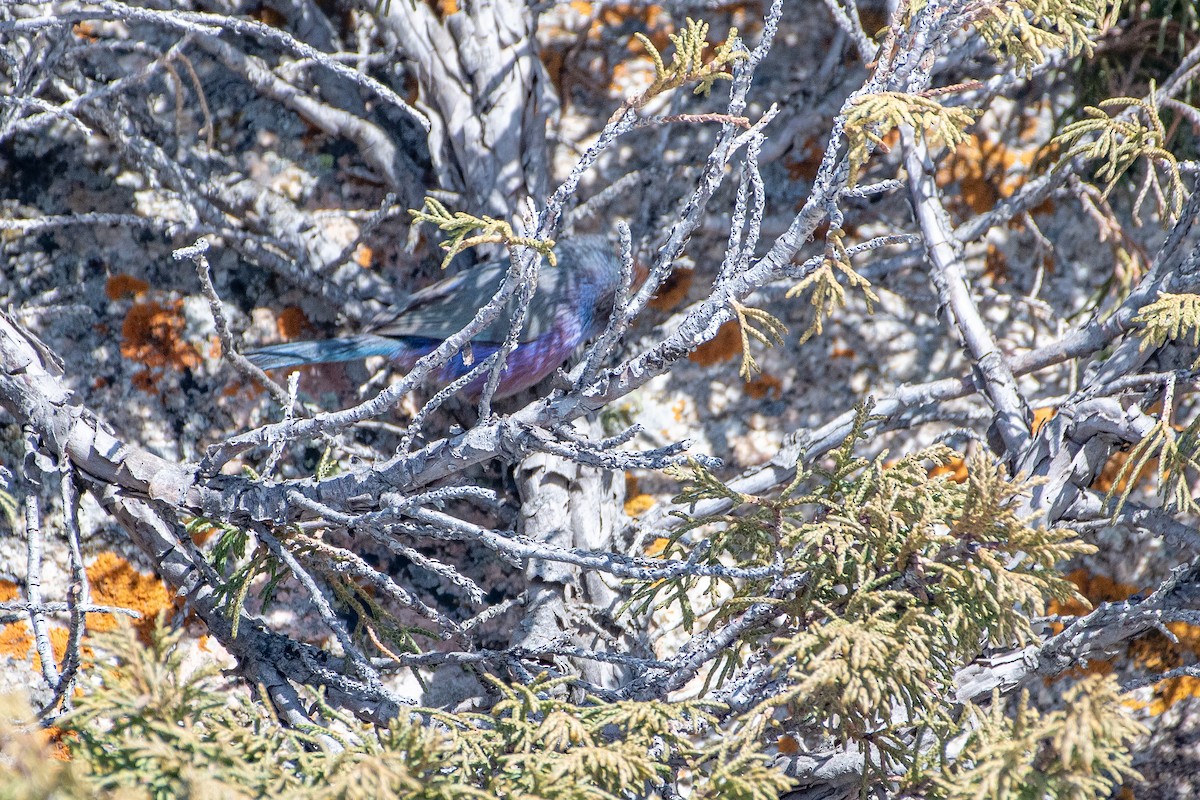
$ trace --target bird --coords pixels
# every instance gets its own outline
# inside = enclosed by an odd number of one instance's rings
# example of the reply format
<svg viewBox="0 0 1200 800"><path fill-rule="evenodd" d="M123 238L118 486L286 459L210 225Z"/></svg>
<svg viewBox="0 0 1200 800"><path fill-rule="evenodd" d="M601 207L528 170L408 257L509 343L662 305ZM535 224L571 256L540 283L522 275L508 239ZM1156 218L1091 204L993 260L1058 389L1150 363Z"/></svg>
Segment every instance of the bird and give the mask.
<svg viewBox="0 0 1200 800"><path fill-rule="evenodd" d="M562 238L554 248L557 266L543 265L516 346L508 355L494 396L505 398L535 385L565 362L580 344L601 334L608 323L621 282L621 267L614 248L603 236L584 235ZM356 360L380 355L405 371L467 325L481 307L498 292L509 264L506 258L479 265L414 293L390 320L365 333L333 339L289 342L267 346L245 353L251 362L264 370ZM443 386L465 375L473 366L497 352L508 333L515 308L515 299L497 319L473 338L470 345L429 376L432 382ZM469 400L479 399L487 379L486 371L464 387L461 393Z"/></svg>

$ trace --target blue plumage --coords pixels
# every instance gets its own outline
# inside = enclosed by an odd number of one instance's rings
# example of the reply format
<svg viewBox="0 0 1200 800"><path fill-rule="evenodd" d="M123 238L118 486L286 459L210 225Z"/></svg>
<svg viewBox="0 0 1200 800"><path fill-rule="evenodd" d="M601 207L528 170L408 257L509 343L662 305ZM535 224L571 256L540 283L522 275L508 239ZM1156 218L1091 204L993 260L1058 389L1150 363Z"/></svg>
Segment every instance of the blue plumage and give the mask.
<svg viewBox="0 0 1200 800"><path fill-rule="evenodd" d="M517 348L508 356L496 396L503 397L534 385L560 366L580 344L600 333L607 323L620 282L620 266L613 247L602 237L584 236L561 240L555 248L558 266L541 265L536 293L529 306ZM336 339L285 343L262 348L247 354L251 361L264 369L348 361L373 356L385 357L405 371L448 338L466 326L482 306L498 291L507 267L506 259L480 266L434 284L412 295L394 318L368 333ZM472 340L470 364L465 363L461 352L432 376L435 383L446 384L466 374L472 366L496 351L507 334L513 310L503 314ZM477 397L486 379L482 375L463 390L468 397Z"/></svg>

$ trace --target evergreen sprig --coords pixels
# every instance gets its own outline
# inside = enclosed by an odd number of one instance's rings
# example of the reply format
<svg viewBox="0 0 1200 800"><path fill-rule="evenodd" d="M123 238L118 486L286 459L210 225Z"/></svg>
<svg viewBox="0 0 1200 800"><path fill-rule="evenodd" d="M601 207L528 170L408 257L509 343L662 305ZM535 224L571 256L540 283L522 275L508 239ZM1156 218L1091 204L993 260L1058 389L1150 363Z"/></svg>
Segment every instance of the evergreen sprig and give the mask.
<svg viewBox="0 0 1200 800"><path fill-rule="evenodd" d="M930 475L930 468L962 457L940 445L889 463L886 452L868 460L853 454L870 409L860 408L856 432L832 454L831 464L810 468L798 465L798 479L776 497L741 496L739 507L727 514L694 518L665 547L664 558L743 567L777 566L781 574L806 577L788 597L772 596L773 578L749 579L684 575L640 587L634 596L642 611L676 604L691 624L702 616L689 604L708 595L714 608L705 618L710 631L732 623L750 603L774 603L779 613L768 624L743 630L709 675L717 680L751 655L766 658L780 691L755 711L764 719L788 718L791 723L870 751L880 776L917 768L919 748L912 747L911 735L918 723L942 743L962 732L947 703L955 670L976 657L984 646L1021 646L1037 640L1031 619L1045 614L1048 600L1086 602L1055 568L1059 562L1096 550L1069 531L1034 526L1018 514L1019 499L1030 487L1007 476L1001 466L973 462L965 484ZM718 481L693 464L698 483L685 491L693 499L721 496ZM699 548L685 543L693 538L704 542Z"/></svg>
<svg viewBox="0 0 1200 800"><path fill-rule="evenodd" d="M1047 52L1062 50L1071 58L1083 53L1090 57L1094 49L1093 38L1109 24L1109 19L1119 4L1119 0L1006 0L1002 2L979 4L974 25L993 54L1000 59L1013 58L1019 71L1028 72L1045 61Z"/></svg>
<svg viewBox="0 0 1200 800"><path fill-rule="evenodd" d="M15 496L0 487L0 517L8 526L11 531L17 531L19 526L18 517L19 502Z"/></svg>
<svg viewBox="0 0 1200 800"><path fill-rule="evenodd" d="M763 370L752 354L750 340L752 338L767 346L782 345L788 329L783 322L765 310L733 301L732 306L737 318L741 337L742 361L738 374L747 382Z"/></svg>
<svg viewBox="0 0 1200 800"><path fill-rule="evenodd" d="M530 800L624 800L629 797L677 796L682 784L690 785L691 796L719 800L776 800L791 780L768 764L759 742L741 737L703 737L720 725L719 704L701 701L569 702L562 698L565 680L540 677L528 685L514 685L488 676L495 702L485 713L413 709L380 728L350 719L316 697L311 704L325 724L298 731L281 724L265 707L228 685L215 668L191 669L181 633L164 629L161 617L147 647L127 623L93 640L101 659L112 659L76 697L74 711L58 720L71 762L46 764L47 750L38 737L9 722L15 716L30 717L29 706L0 696L0 796L18 798L58 797L63 800L197 797L374 800L383 796L411 800L475 800L516 796Z"/></svg>
<svg viewBox="0 0 1200 800"><path fill-rule="evenodd" d="M477 216L460 211L451 213L440 201L426 196L422 209L409 209L409 213L416 224L428 221L450 237L440 245L447 253L442 262L442 269L446 268L455 256L466 249L488 243L496 243L533 248L546 258L551 267L558 265L553 250L555 241L517 235L509 223L484 215ZM483 232L472 236L476 230Z"/></svg>
<svg viewBox="0 0 1200 800"><path fill-rule="evenodd" d="M1106 503L1110 505L1114 518L1120 513L1137 484L1137 479L1156 457L1155 479L1158 493L1170 509L1190 513L1200 512L1200 506L1192 495L1192 473L1200 472L1200 416L1181 431L1176 431L1170 423L1171 410L1166 407L1157 421L1142 439L1132 447L1118 472L1106 497Z"/></svg>
<svg viewBox="0 0 1200 800"><path fill-rule="evenodd" d="M997 691L987 709L969 705L967 718L970 731L959 758L934 779L930 796L942 800L1041 800L1048 797L1069 800L1112 796L1123 782L1141 779L1133 767L1129 741L1146 733L1146 728L1132 718L1113 676L1089 676L1063 693L1063 709L1042 714L1030 704L1028 692L1023 692L1014 712L1009 715Z"/></svg>
<svg viewBox="0 0 1200 800"><path fill-rule="evenodd" d="M803 344L813 337L822 333L824 321L838 309L846 305L846 293L838 279L839 272L850 286L862 292L867 306L868 313L872 313L874 305L880 300L873 291L871 282L852 268L849 252L844 243L844 231L839 228L832 228L827 235L825 253L819 267L812 273L788 290L786 295L789 299L800 295L812 288L810 302L814 309L814 319L808 329L801 335L798 344Z"/></svg>
<svg viewBox="0 0 1200 800"><path fill-rule="evenodd" d="M641 108L652 98L666 91L691 83L697 83L693 93L708 95L717 80L732 80L732 75L728 70L734 63L748 57L748 53L740 46L737 28L731 28L725 42L717 46L712 58L705 63L705 53L709 46L707 39L710 26L707 22L687 18L684 29L677 34L670 34L669 39L675 47L671 64L667 65L658 49L648 37L641 33L633 34L646 50L654 64L655 77L650 87L627 103L631 108Z"/></svg>
<svg viewBox="0 0 1200 800"><path fill-rule="evenodd" d="M879 146L886 151L887 145L883 137L902 126L911 128L931 144L943 144L950 149L967 140L966 129L973 124L979 112L971 109L946 106L926 96L889 91L862 95L852 100L844 112L850 174L848 185L854 186L873 149Z"/></svg>
<svg viewBox="0 0 1200 800"><path fill-rule="evenodd" d="M1141 307L1132 321L1141 326L1141 349L1162 347L1167 341L1189 341L1193 348L1200 347L1200 295L1187 293L1177 294L1162 292L1154 302ZM1192 363L1192 370L1200 366L1200 356Z"/></svg>
<svg viewBox="0 0 1200 800"><path fill-rule="evenodd" d="M1106 162L1096 170L1096 177L1105 183L1102 197L1107 198L1125 173L1140 159L1146 159L1148 185L1153 186L1162 211L1172 217L1177 217L1181 211L1186 193L1177 159L1165 148L1168 136L1154 100L1155 93L1152 85L1148 100L1130 97L1111 98L1083 111L1089 117L1067 125L1051 142L1065 150L1056 168L1062 168L1078 157ZM1135 115L1110 116L1108 109L1132 106L1140 113ZM1167 186L1164 192L1155 169L1156 164L1164 169Z"/></svg>
<svg viewBox="0 0 1200 800"><path fill-rule="evenodd" d="M216 533L217 537L206 557L219 574L228 575L222 584L216 588L216 596L223 599L223 611L232 622L232 636L237 636L246 599L254 581L260 576L267 575L267 581L260 590L260 597L268 603L279 583L287 574L286 568L264 548L250 548L251 539L246 531L232 524L217 522L201 517L194 517L185 522L185 530L191 535Z"/></svg>

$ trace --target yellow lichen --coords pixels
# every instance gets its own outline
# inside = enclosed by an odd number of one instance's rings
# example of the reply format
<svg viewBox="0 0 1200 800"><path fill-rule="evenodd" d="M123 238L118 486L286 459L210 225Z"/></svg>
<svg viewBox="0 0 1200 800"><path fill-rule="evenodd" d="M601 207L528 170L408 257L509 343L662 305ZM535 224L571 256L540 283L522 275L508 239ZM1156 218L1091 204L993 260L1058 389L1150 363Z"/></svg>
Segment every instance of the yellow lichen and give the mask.
<svg viewBox="0 0 1200 800"><path fill-rule="evenodd" d="M645 494L639 494L627 499L624 505L624 510L627 516L632 517L637 517L649 510L655 504L655 500L651 495Z"/></svg>
<svg viewBox="0 0 1200 800"><path fill-rule="evenodd" d="M656 557L661 555L664 551L670 540L669 539L660 537L653 540L645 549L645 555L649 557Z"/></svg>

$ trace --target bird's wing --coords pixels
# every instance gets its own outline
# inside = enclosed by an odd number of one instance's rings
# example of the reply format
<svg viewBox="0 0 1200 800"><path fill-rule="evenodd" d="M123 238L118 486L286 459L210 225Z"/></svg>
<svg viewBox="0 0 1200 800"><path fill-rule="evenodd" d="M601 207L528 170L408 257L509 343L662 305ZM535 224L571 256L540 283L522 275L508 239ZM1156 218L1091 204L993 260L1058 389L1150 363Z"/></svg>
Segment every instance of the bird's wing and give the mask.
<svg viewBox="0 0 1200 800"><path fill-rule="evenodd" d="M463 329L500 288L507 266L505 261L490 262L436 283L411 295L406 309L394 319L372 330L377 335L393 337L415 337L439 340L448 338ZM546 332L554 323L562 265L554 268L544 263L539 272L539 286L528 309L520 341L528 342ZM500 343L507 334L515 305L511 301L507 310L473 339L480 343Z"/></svg>

